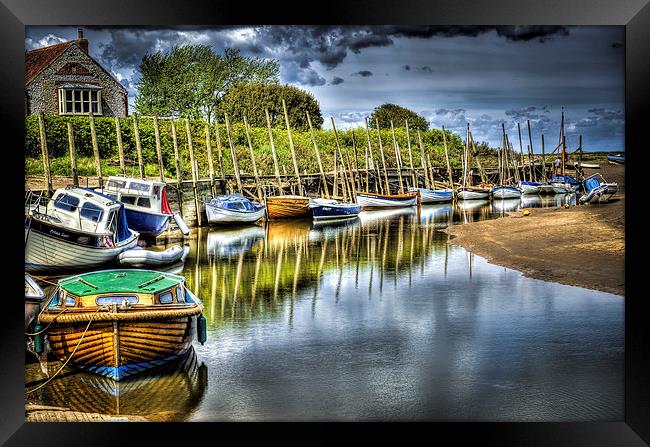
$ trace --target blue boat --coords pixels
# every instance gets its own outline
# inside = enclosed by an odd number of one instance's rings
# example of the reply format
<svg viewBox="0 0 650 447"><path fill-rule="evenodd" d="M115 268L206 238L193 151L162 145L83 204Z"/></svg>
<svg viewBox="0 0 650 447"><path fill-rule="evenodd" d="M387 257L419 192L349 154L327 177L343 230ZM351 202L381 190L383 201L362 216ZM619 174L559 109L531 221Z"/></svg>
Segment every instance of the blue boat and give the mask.
<svg viewBox="0 0 650 447"><path fill-rule="evenodd" d="M517 198L521 197L521 191L515 187L500 186L492 188L492 194L494 198L502 199L506 199Z"/></svg>
<svg viewBox="0 0 650 447"><path fill-rule="evenodd" d="M102 192L120 202L124 203L129 228L140 233L141 237L153 238L166 231L172 218L177 222L183 232L188 235L189 231L180 217L172 212L169 204L165 182L160 182L117 176L111 176Z"/></svg>
<svg viewBox="0 0 650 447"><path fill-rule="evenodd" d="M339 220L356 218L359 214L361 210L361 206L354 203L349 203L337 202L336 200L319 199L312 199L309 206L314 220Z"/></svg>
<svg viewBox="0 0 650 447"><path fill-rule="evenodd" d="M601 174L596 173L584 180L583 183L585 194L580 197L579 201L581 204L590 203L599 203L608 202L611 197L618 191L618 186L616 182L607 183Z"/></svg>
<svg viewBox="0 0 650 447"><path fill-rule="evenodd" d="M551 177L550 182L551 186L562 186L569 192L574 192L582 185L579 181L572 177L568 175L558 175Z"/></svg>
<svg viewBox="0 0 650 447"><path fill-rule="evenodd" d="M607 157L608 161L617 164L625 164L625 155L623 154L619 155L608 155Z"/></svg>

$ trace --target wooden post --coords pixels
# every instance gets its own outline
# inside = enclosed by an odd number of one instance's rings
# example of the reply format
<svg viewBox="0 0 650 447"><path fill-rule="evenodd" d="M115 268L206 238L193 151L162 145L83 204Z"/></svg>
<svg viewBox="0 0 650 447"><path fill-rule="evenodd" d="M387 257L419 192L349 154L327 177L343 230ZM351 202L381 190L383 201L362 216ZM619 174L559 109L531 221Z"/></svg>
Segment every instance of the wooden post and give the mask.
<svg viewBox="0 0 650 447"><path fill-rule="evenodd" d="M218 156L220 165L221 176L224 192L226 192L227 186L225 171L224 163L224 159L222 147L220 137L219 128L219 124L217 119L215 116L214 125L215 123L215 128L217 147Z"/></svg>
<svg viewBox="0 0 650 447"><path fill-rule="evenodd" d="M215 176L213 160L213 154L212 150L211 141L210 127L209 123L206 123L205 128L205 136L207 155L208 166L209 170L210 184L210 188L213 196L216 195L215 186Z"/></svg>
<svg viewBox="0 0 650 447"><path fill-rule="evenodd" d="M472 133L470 131L469 136L473 150L474 153L481 178L481 182L486 183L488 182L486 174L485 174L481 164L478 156L478 152L476 148L475 143L473 139Z"/></svg>
<svg viewBox="0 0 650 447"><path fill-rule="evenodd" d="M369 151L371 151L370 139L367 126L367 118L365 119L366 125L367 141L367 145L365 149L365 168L366 172L365 181L365 190L369 192L370 191L369 180L369 172L370 166L369 155Z"/></svg>
<svg viewBox="0 0 650 447"><path fill-rule="evenodd" d="M522 167L523 169L523 163L524 159L523 150L522 140L520 127L520 123L517 123L518 130L518 134L520 146L521 161ZM525 167L522 172L523 175L524 173L524 179L525 177ZM530 174L529 176L529 181L533 181L531 180L530 179Z"/></svg>
<svg viewBox="0 0 650 447"><path fill-rule="evenodd" d="M272 156L274 164L274 170L277 182L278 187L280 194L283 194L282 183L281 185L281 180L276 152L274 142L272 130L268 109L265 109L266 120L269 134L269 138L272 152Z"/></svg>
<svg viewBox="0 0 650 447"><path fill-rule="evenodd" d="M136 145L136 149L138 160L139 171L140 177L144 179L145 175L142 156L142 151L140 138L138 124L137 120L137 116L134 112L133 116L134 136Z"/></svg>
<svg viewBox="0 0 650 447"><path fill-rule="evenodd" d="M320 155L315 136L315 134L309 114L306 110L306 114L312 138L312 140L316 154L320 173L326 198L330 199L328 187Z"/></svg>
<svg viewBox="0 0 650 447"><path fill-rule="evenodd" d="M67 125L68 135L69 149L71 164L72 174L73 180L73 184L75 187L79 186L78 171L77 167L76 152L74 141L74 136L72 123L68 121Z"/></svg>
<svg viewBox="0 0 650 447"><path fill-rule="evenodd" d="M91 140L93 148L94 155L96 168L96 172L98 177L99 187L100 189L103 188L103 181L101 168L100 157L98 146L96 131L95 126L93 112L89 112L90 127L91 135Z"/></svg>
<svg viewBox="0 0 650 447"><path fill-rule="evenodd" d="M341 175L343 196L343 200L347 202L349 195L349 186L347 180L345 164L340 148L335 149L335 154L337 154L340 159L340 163L341 169L340 171Z"/></svg>
<svg viewBox="0 0 650 447"><path fill-rule="evenodd" d="M175 165L177 184L177 194L179 206L181 217L183 217L183 212L182 189L182 173L180 163L180 159L177 141L177 137L175 123L172 119L171 124L172 138L174 153Z"/></svg>
<svg viewBox="0 0 650 447"><path fill-rule="evenodd" d="M451 169L450 164L448 149L446 140L446 136L444 126L442 126L443 140L446 161L447 171L448 172L450 188L454 189L452 173Z"/></svg>
<svg viewBox="0 0 650 447"><path fill-rule="evenodd" d="M262 195L258 173L255 160L254 152L250 135L250 129L247 120L246 116L243 117L246 133L247 139L250 151L251 158L253 171L258 199L261 204L262 201Z"/></svg>
<svg viewBox="0 0 650 447"><path fill-rule="evenodd" d="M338 137L338 133L332 116L331 118L331 122L334 133L336 146L338 151L341 158L341 163L343 175L345 186L349 193L348 195L352 201L356 200L356 192L352 180L348 174L350 170L349 161L349 156L348 159L348 166L346 171L346 165L339 142ZM350 185L346 184L350 181Z"/></svg>
<svg viewBox="0 0 650 447"><path fill-rule="evenodd" d="M397 168L399 183L399 190L400 194L404 194L404 189L401 172L402 171L401 166L401 158L399 150L397 144L392 120L390 121L393 143L397 164Z"/></svg>
<svg viewBox="0 0 650 447"><path fill-rule="evenodd" d="M159 176L161 181L165 183L164 169L162 157L160 137L157 114L153 116L153 121L155 136L155 140L156 150L159 167Z"/></svg>
<svg viewBox="0 0 650 447"><path fill-rule="evenodd" d="M384 171L385 186L386 192L385 190L385 194L389 195L390 193L390 188L387 174L386 167L385 159L383 149L378 121L378 119L376 119L376 125L378 133L379 145L381 157L383 171Z"/></svg>
<svg viewBox="0 0 650 447"><path fill-rule="evenodd" d="M406 133L407 137L407 142L409 157L409 165L411 173L412 186L416 187L418 186L414 172L413 159L411 146L409 129L408 124L408 120L405 120Z"/></svg>
<svg viewBox="0 0 650 447"><path fill-rule="evenodd" d="M298 186L298 195L304 195L303 189L296 157L295 150L291 133L286 104L284 99L282 99L282 102L289 142L291 154Z"/></svg>
<svg viewBox="0 0 650 447"><path fill-rule="evenodd" d="M349 151L347 147L346 146L346 151L347 169L351 190L351 201L356 202L356 196L357 192L355 180L352 174L352 164L350 160Z"/></svg>
<svg viewBox="0 0 650 447"><path fill-rule="evenodd" d="M338 197L338 174L337 170L338 166L338 157L335 148L334 157L334 164L333 185L333 191L332 193L334 197Z"/></svg>
<svg viewBox="0 0 650 447"><path fill-rule="evenodd" d="M355 186L356 190L362 189L362 182L359 173L358 155L356 145L354 130L351 131L354 158L355 172L355 177L354 175L355 182ZM355 197L356 195L356 191L355 192Z"/></svg>
<svg viewBox="0 0 650 447"><path fill-rule="evenodd" d="M120 165L120 170L122 175L125 176L126 172L123 143L121 129L121 125L119 117L115 117L116 136L118 147L118 153Z"/></svg>
<svg viewBox="0 0 650 447"><path fill-rule="evenodd" d="M373 176L375 176L375 170L374 172L375 167L377 168L375 186L375 192L379 195L380 187L380 182L381 184L378 167L376 167L374 161L373 157L369 130L368 119L366 116L365 120L365 124L367 139L367 150L369 157L367 168L366 177L367 191L370 192L369 183L369 166L372 165L373 169Z"/></svg>
<svg viewBox="0 0 650 447"><path fill-rule="evenodd" d="M191 170L192 174L193 194L195 206L195 210L197 219L197 224L199 227L202 225L202 221L201 210L199 204L198 198L197 183L198 177L197 166L195 160L191 131L189 122L189 118L185 120L188 146L190 156Z"/></svg>
<svg viewBox="0 0 650 447"><path fill-rule="evenodd" d="M44 119L44 115L41 111L38 116L40 141L41 147L44 172L47 190L47 196L49 197L53 191L50 167L49 153L47 147L45 127Z"/></svg>
<svg viewBox="0 0 650 447"><path fill-rule="evenodd" d="M235 149L231 133L229 119L226 113L225 120L226 130L230 149L233 162L233 166L238 188L238 192L243 195L243 189L241 181Z"/></svg>
<svg viewBox="0 0 650 447"><path fill-rule="evenodd" d="M422 140L420 130L417 131L417 132L420 151L421 163L422 168L424 172L424 186L429 189L431 189L431 184L434 179L429 180L429 176L427 170L427 161L425 156L426 152Z"/></svg>
<svg viewBox="0 0 650 447"><path fill-rule="evenodd" d="M547 179L546 168L545 153L544 136L542 133L541 137L542 147L542 174L543 182L546 183Z"/></svg>
<svg viewBox="0 0 650 447"><path fill-rule="evenodd" d="M530 147L529 156L530 168L532 173L532 177L533 181L537 182L537 176L535 171L534 154L532 139L530 124L530 120L527 120L528 131L529 137Z"/></svg>

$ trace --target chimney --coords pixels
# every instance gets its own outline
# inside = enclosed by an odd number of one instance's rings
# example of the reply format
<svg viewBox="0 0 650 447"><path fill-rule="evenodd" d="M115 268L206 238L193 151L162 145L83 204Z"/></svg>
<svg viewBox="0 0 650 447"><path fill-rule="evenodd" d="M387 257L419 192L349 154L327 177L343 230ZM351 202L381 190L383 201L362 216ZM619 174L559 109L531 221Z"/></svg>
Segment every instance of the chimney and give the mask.
<svg viewBox="0 0 650 447"><path fill-rule="evenodd" d="M88 54L88 40L84 38L83 34L83 30L82 28L78 28L78 33L77 42L78 44L85 53Z"/></svg>

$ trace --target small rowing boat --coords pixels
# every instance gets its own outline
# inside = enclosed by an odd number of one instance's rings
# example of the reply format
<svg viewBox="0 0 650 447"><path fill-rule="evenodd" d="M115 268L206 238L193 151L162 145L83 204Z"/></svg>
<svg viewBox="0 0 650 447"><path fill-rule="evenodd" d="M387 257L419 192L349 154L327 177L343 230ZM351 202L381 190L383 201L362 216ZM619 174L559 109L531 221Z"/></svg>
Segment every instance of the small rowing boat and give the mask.
<svg viewBox="0 0 650 447"><path fill-rule="evenodd" d="M311 210L312 216L315 221L326 221L352 219L356 218L359 214L361 210L360 204L352 203L339 202L335 200L316 198L317 199L312 199L309 206Z"/></svg>
<svg viewBox="0 0 650 447"><path fill-rule="evenodd" d="M244 224L250 224L255 222L263 217L265 213L265 206L255 201L251 201L240 194L230 194L216 197L206 203L206 212L209 223L219 225Z"/></svg>
<svg viewBox="0 0 650 447"><path fill-rule="evenodd" d="M489 199L490 195L490 190L486 188L478 187L463 187L458 190L457 194L458 200L482 200Z"/></svg>
<svg viewBox="0 0 650 447"><path fill-rule="evenodd" d="M202 315L202 302L189 291L182 276L150 270L105 270L73 276L59 280L57 286L48 303L38 319L38 325L47 325L47 338L52 351L59 359L79 368L116 380L150 369L176 359L190 350L196 330L199 342L203 343L206 339L205 319Z"/></svg>
<svg viewBox="0 0 650 447"><path fill-rule="evenodd" d="M521 197L521 191L515 187L507 187L502 186L498 187L494 187L492 190L492 194L495 199L515 199Z"/></svg>
<svg viewBox="0 0 650 447"><path fill-rule="evenodd" d="M613 195L618 191L618 186L616 182L609 183L599 174L593 174L593 175L584 180L583 183L585 194L580 197L579 201L581 204L590 203L603 203L608 202Z"/></svg>
<svg viewBox="0 0 650 447"><path fill-rule="evenodd" d="M550 184L554 187L559 189L562 188L568 193L577 191L580 186L580 182L574 178L568 175L559 175L553 176L550 180ZM560 192L557 189L556 192Z"/></svg>
<svg viewBox="0 0 650 447"><path fill-rule="evenodd" d="M118 254L118 262L122 265L135 267L158 266L164 266L173 264L180 260L185 253L184 249L179 245L175 245L163 251L156 251L149 249L145 249L141 247L135 247Z"/></svg>
<svg viewBox="0 0 650 447"><path fill-rule="evenodd" d="M422 188L409 187L409 191L414 192L419 192L420 196L420 201L422 204L433 203L439 203L450 202L453 198L453 189L446 189L434 190L430 189Z"/></svg>
<svg viewBox="0 0 650 447"><path fill-rule="evenodd" d="M625 157L624 153L619 155L608 155L607 158L608 162L610 162L610 164L625 164Z"/></svg>
<svg viewBox="0 0 650 447"><path fill-rule="evenodd" d="M303 218L311 216L309 205L310 201L309 197L294 195L285 195L281 196L266 197L266 205L269 219L298 218Z"/></svg>
<svg viewBox="0 0 650 447"><path fill-rule="evenodd" d="M364 192L359 192L357 195L357 203L361 206L363 210L370 209L401 207L409 207L417 204L417 192L411 192L403 194L395 194L387 195Z"/></svg>
<svg viewBox="0 0 650 447"><path fill-rule="evenodd" d="M517 183L517 188L521 191L522 195L530 195L539 194L541 185L541 183L535 182L531 182L521 181Z"/></svg>

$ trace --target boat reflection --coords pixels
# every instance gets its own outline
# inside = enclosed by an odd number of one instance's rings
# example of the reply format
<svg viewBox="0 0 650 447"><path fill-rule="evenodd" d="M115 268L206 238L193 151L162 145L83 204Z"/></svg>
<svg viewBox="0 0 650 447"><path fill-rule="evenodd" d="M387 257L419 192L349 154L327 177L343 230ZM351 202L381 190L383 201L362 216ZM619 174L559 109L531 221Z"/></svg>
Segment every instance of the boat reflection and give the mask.
<svg viewBox="0 0 650 447"><path fill-rule="evenodd" d="M520 198L510 198L508 199L497 199L493 200L492 205L493 212L497 213L502 214L509 212L513 212L518 210L520 206L521 202Z"/></svg>
<svg viewBox="0 0 650 447"><path fill-rule="evenodd" d="M209 256L220 258L228 257L234 255L250 250L257 241L264 238L266 233L263 227L253 225L244 227L210 230L207 235L207 252Z"/></svg>
<svg viewBox="0 0 650 447"><path fill-rule="evenodd" d="M203 363L199 364L194 349L190 349L187 355L177 361L165 365L116 382L100 375L81 372L58 376L47 386L38 391L36 403L41 402L79 412L96 413L111 415L143 416L152 421L175 421L187 419L200 404L207 389L207 366ZM51 367L58 369L58 364Z"/></svg>
<svg viewBox="0 0 650 447"><path fill-rule="evenodd" d="M453 214L453 208L451 203L445 203L441 204L428 204L420 206L419 219L420 224L424 224L432 226L436 228L445 228L452 222Z"/></svg>

